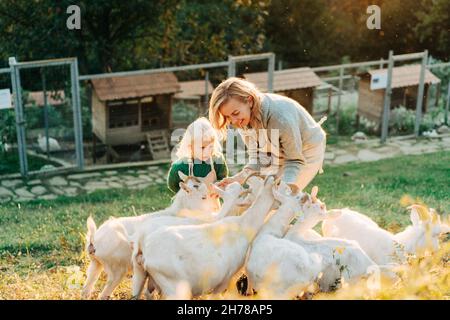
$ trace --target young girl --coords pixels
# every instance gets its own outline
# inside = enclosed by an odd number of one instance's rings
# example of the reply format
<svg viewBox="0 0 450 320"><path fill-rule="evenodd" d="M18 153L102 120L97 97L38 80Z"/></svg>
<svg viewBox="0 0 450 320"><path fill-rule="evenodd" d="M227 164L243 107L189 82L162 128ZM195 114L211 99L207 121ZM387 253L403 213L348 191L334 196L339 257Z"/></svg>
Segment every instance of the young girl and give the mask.
<svg viewBox="0 0 450 320"><path fill-rule="evenodd" d="M176 153L177 161L173 162L169 171L167 179L168 188L175 193L179 190L179 185L180 179L178 173L180 171L187 175L192 175L198 177L206 177L213 167L216 173L217 180L221 180L228 176L228 168L226 162L222 153L222 149L216 132L207 119L202 116L189 125L180 143Z"/></svg>

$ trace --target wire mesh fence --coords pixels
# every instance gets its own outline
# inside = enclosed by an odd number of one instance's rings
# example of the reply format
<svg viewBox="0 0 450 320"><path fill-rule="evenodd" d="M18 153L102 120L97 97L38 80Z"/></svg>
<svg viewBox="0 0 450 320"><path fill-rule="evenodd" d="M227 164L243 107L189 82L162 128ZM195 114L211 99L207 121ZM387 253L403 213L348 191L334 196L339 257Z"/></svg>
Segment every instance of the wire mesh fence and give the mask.
<svg viewBox="0 0 450 320"><path fill-rule="evenodd" d="M297 99L312 98L301 102L317 120L324 115L329 116L323 127L332 136L349 136L358 131L380 136L380 120L376 123L362 115L360 109L365 104L370 109L381 108L384 100L383 93L376 99L369 95L371 81L364 77L386 70L387 60L373 61L333 66L272 71L274 55L263 54L262 57L254 56L240 57L217 63L107 74L80 76L77 89L79 93L83 157L84 166L94 166L124 162L135 162L155 160L148 132L158 130L162 131L171 150L180 139L180 134L172 139L171 134L176 130L185 128L200 116L207 116L209 98L214 88L231 74L251 80L255 77L262 81L256 85L263 91L271 91ZM76 118L74 114L74 78L71 65L52 62L50 64L24 68L20 70L26 148L30 171L77 166ZM436 129L446 123L446 107L449 99L448 86L450 75L450 64L430 59L426 68L438 81L425 83L423 106L420 122L420 132ZM388 131L390 136L415 133L417 84L392 89L392 104L389 118ZM10 153L5 153L3 148L0 174L19 172L17 149L17 119L13 108L0 109L0 135L3 145L7 145ZM310 91L291 84L291 90L283 89L281 83L286 74L306 71L314 73L320 82L314 85ZM0 89L12 90L10 69L4 69L0 76ZM411 64L417 65L417 61L406 61L405 55L395 67ZM162 83L169 87L172 80L173 89L166 91L160 89ZM142 85L147 92L138 92Z"/></svg>

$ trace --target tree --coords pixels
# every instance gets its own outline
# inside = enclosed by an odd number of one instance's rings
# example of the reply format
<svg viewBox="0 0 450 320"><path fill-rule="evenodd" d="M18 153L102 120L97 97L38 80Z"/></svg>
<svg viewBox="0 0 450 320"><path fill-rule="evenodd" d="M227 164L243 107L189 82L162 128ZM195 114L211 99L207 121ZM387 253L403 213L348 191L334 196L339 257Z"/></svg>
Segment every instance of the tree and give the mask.
<svg viewBox="0 0 450 320"><path fill-rule="evenodd" d="M421 0L423 11L417 12L418 21L415 30L418 38L423 45L431 51L432 55L442 60L448 61L450 58L450 1L446 0Z"/></svg>
<svg viewBox="0 0 450 320"><path fill-rule="evenodd" d="M2 44L0 51L0 56L5 62L8 56L16 56L20 61L75 56L79 58L81 73L104 72L113 69L120 69L122 65L129 65L129 50L143 33L158 25L158 18L166 6L172 6L176 1L158 0L147 1L143 0L100 0L92 1L82 0L75 3L81 7L81 30L69 30L66 26L66 21L69 16L66 12L68 6L74 4L72 0L66 0L55 1L51 0L32 1L28 0L5 0L0 2L0 37Z"/></svg>

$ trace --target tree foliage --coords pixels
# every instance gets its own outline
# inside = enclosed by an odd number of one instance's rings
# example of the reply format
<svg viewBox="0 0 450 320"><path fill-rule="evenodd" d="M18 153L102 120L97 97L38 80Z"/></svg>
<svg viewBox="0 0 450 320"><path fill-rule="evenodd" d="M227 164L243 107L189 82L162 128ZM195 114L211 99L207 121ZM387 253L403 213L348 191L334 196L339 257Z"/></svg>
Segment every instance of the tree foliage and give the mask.
<svg viewBox="0 0 450 320"><path fill-rule="evenodd" d="M230 53L234 55L272 51L289 66L315 65L339 63L343 57L355 61L387 57L388 50L393 49L397 54L429 49L432 55L442 60L448 60L450 53L450 2L446 0L313 0L228 0L218 1L196 0L93 0L1 0L0 5L0 66L6 66L8 57L15 56L20 61L77 56L82 74L91 73L148 68L225 60ZM373 4L379 5L381 9L381 30L370 30L366 27L367 7ZM81 30L68 30L65 23L69 15L66 10L72 3L81 7Z"/></svg>

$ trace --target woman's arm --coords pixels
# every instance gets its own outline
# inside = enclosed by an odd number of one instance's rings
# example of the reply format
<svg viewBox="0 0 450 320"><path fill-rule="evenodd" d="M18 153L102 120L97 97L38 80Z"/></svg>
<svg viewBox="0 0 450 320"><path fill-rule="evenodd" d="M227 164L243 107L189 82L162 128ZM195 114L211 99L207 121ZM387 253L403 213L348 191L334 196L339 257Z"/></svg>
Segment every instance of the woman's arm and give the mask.
<svg viewBox="0 0 450 320"><path fill-rule="evenodd" d="M306 161L303 155L301 134L299 125L295 118L290 118L285 114L277 113L277 116L272 116L268 123L268 130L279 129L279 144L280 152L284 157L284 169L282 179L285 183L291 184L295 183L301 171L305 165ZM276 141L271 143L276 146Z"/></svg>

